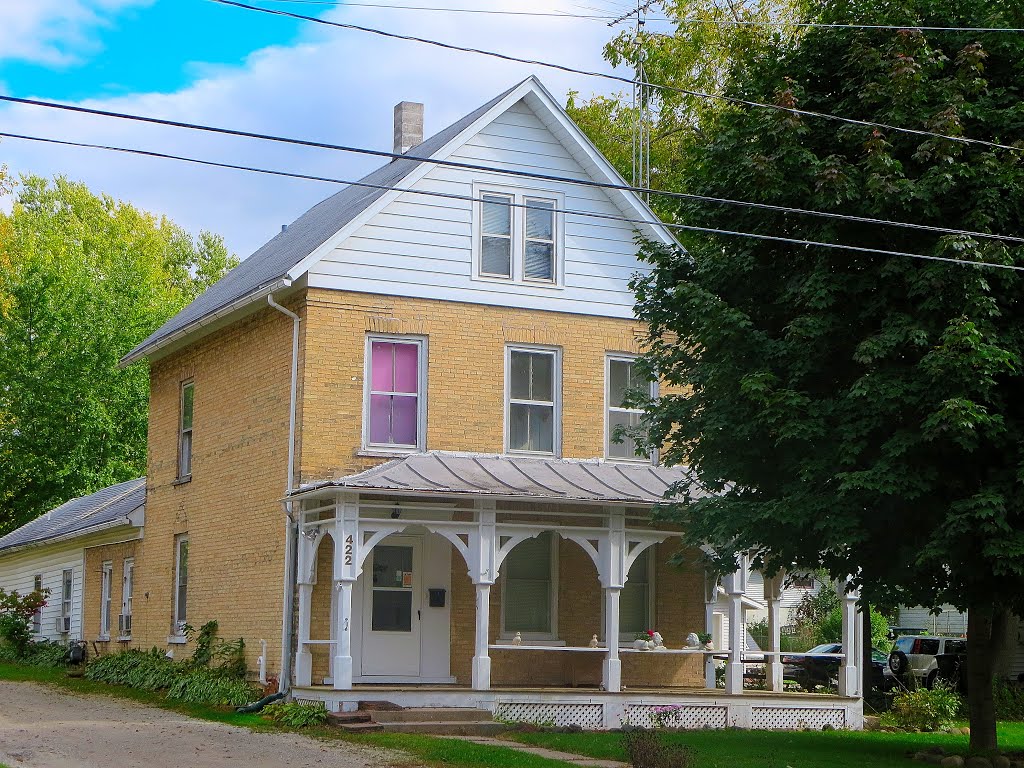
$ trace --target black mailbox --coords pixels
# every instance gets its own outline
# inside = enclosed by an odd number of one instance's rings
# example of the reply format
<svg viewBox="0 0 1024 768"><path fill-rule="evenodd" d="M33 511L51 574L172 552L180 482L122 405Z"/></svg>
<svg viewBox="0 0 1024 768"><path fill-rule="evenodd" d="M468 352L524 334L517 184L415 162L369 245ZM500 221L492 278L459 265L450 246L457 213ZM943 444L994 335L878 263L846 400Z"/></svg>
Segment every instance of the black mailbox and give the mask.
<svg viewBox="0 0 1024 768"><path fill-rule="evenodd" d="M443 608L446 604L446 589L442 588L428 588L428 605L432 608Z"/></svg>

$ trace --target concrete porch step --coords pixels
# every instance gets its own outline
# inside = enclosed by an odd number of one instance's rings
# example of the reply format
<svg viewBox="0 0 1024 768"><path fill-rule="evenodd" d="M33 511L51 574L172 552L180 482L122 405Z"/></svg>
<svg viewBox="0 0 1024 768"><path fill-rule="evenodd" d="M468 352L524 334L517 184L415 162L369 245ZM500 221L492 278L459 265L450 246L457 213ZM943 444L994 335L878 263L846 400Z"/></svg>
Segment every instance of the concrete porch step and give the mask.
<svg viewBox="0 0 1024 768"><path fill-rule="evenodd" d="M352 712L328 712L328 723L335 725L344 725L371 722L372 718L370 712L360 711Z"/></svg>
<svg viewBox="0 0 1024 768"><path fill-rule="evenodd" d="M360 733L379 732L384 730L384 725L370 721L363 721L361 722L343 722L338 724L341 730L348 733Z"/></svg>
<svg viewBox="0 0 1024 768"><path fill-rule="evenodd" d="M490 711L474 708L453 708L410 708L395 710L372 712L372 718L375 722L386 724L413 722L455 723L460 722L492 722L492 717Z"/></svg>

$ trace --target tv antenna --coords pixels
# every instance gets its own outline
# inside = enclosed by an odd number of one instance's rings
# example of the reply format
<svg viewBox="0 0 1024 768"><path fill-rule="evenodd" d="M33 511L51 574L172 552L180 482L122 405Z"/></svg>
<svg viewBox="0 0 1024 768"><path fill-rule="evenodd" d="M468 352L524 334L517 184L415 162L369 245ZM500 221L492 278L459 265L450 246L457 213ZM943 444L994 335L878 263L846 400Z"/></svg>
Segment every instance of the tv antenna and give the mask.
<svg viewBox="0 0 1024 768"><path fill-rule="evenodd" d="M635 73L633 87L633 119L631 129L632 175L631 182L634 187L650 188L650 120L649 116L650 90L646 83L645 58L646 54L643 42L643 35L647 17L647 12L656 0L637 0L636 8L609 22L607 26L612 27L630 19L634 19L634 39L636 47Z"/></svg>

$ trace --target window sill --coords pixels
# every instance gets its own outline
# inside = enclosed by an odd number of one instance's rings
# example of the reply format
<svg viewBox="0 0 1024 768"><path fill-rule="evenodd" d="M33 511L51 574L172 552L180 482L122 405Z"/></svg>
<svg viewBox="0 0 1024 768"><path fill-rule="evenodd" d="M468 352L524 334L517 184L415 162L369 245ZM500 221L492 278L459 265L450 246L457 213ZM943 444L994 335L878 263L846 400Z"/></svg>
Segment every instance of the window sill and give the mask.
<svg viewBox="0 0 1024 768"><path fill-rule="evenodd" d="M178 478L171 483L171 486L174 487L184 485L190 483L192 479L191 475L185 476L187 477Z"/></svg>
<svg viewBox="0 0 1024 768"><path fill-rule="evenodd" d="M563 647L567 646L567 641L559 639L541 639L522 637L522 645L540 646ZM513 637L503 637L498 638L493 645L514 646Z"/></svg>
<svg viewBox="0 0 1024 768"><path fill-rule="evenodd" d="M100 635L96 638L96 642L109 642L110 640L110 636L108 635Z"/></svg>
<svg viewBox="0 0 1024 768"><path fill-rule="evenodd" d="M564 284L557 283L549 281L529 280L517 280L510 278L480 274L475 274L471 279L481 282L492 283L522 287L531 287L554 291L561 291L565 288Z"/></svg>
<svg viewBox="0 0 1024 768"><path fill-rule="evenodd" d="M423 452L421 448L374 448L364 448L358 451L356 455L362 457L369 457L373 458L386 457L403 457Z"/></svg>
<svg viewBox="0 0 1024 768"><path fill-rule="evenodd" d="M167 637L166 642L171 645L183 645L187 644L188 640L186 636L180 635L172 635Z"/></svg>
<svg viewBox="0 0 1024 768"><path fill-rule="evenodd" d="M120 642L130 642L132 639L131 635L123 635L117 637L117 641Z"/></svg>

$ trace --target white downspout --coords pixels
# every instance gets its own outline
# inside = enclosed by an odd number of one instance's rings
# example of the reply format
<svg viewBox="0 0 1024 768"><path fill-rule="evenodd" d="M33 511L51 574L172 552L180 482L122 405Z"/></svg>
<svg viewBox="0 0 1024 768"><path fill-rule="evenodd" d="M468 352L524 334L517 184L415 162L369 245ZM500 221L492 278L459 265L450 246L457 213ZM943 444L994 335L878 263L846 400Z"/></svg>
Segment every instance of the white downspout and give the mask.
<svg viewBox="0 0 1024 768"><path fill-rule="evenodd" d="M283 607L281 672L279 680L279 692L286 693L290 690L291 680L291 646L295 575L297 552L297 522L294 516L293 502L289 499L285 503L285 524L286 528ZM291 318L293 323L288 450L288 473L286 489L286 498L294 489L295 467L295 444L297 401L298 358L301 318L295 313L278 304L274 299L273 294L269 294L267 298L269 306Z"/></svg>

